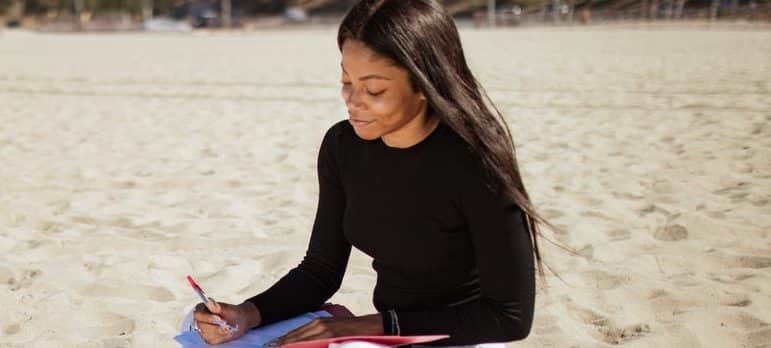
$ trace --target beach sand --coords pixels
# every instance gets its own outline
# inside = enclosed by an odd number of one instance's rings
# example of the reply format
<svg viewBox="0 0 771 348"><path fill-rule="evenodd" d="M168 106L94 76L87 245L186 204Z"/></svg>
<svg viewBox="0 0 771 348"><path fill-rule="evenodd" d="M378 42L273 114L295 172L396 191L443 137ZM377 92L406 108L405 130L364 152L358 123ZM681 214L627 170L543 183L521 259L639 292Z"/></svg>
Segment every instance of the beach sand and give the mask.
<svg viewBox="0 0 771 348"><path fill-rule="evenodd" d="M180 35L116 34L44 34L0 31L0 309L0 347L172 347L181 317L198 300L183 278L191 273L214 299L236 303L265 289L302 260L318 200L314 161L325 129L347 116L339 94L339 61L334 28L325 29ZM537 207L566 233L545 235L578 250L574 256L542 241L545 260L563 280L547 272L546 287L539 290L531 337L510 347L601 347L621 344L630 347L768 347L771 340L771 50L771 31L683 29L644 30L594 27L590 29L463 30L462 35L470 64L511 125L525 182ZM371 299L375 276L368 257L355 250L341 289L330 301L347 305L356 315L374 313Z"/></svg>

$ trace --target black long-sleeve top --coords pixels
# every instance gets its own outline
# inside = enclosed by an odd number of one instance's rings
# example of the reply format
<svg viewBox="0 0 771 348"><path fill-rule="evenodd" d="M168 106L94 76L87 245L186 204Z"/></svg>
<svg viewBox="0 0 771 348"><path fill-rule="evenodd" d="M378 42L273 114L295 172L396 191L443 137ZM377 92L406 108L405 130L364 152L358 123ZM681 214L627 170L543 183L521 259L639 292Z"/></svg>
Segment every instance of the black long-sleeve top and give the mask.
<svg viewBox="0 0 771 348"><path fill-rule="evenodd" d="M410 148L394 148L387 146L381 139L363 140L357 136L346 119L334 125L325 134L318 156L319 201L307 252L302 262L267 290L249 299L261 312L264 325L317 309L340 288L353 245L371 257L378 277L373 296L375 308L389 317L384 322L385 333L393 334L390 309L395 311L401 335L448 334L450 338L429 343L433 345L461 345L518 340L527 336L531 328L535 295L535 277L532 247L523 212L519 206L490 189L483 178L480 162L452 129L442 123L426 138Z"/></svg>

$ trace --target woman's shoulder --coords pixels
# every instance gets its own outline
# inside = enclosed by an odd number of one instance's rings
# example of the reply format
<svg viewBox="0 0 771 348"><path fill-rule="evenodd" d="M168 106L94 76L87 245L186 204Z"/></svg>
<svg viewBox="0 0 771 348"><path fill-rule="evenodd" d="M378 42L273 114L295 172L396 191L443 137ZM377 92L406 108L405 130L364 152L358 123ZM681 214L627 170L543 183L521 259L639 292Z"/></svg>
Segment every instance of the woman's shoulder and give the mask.
<svg viewBox="0 0 771 348"><path fill-rule="evenodd" d="M325 134L323 143L326 143L330 145L337 145L346 138L351 138L355 133L352 126L348 120L344 119L335 123L330 127L327 130Z"/></svg>
<svg viewBox="0 0 771 348"><path fill-rule="evenodd" d="M442 146L442 152L446 154L448 158L447 159L456 166L460 166L455 170L463 170L476 169L480 164L480 159L476 150L455 131L447 125L442 126L446 128L443 133Z"/></svg>
<svg viewBox="0 0 771 348"><path fill-rule="evenodd" d="M452 181L454 186L457 190L466 191L470 190L474 191L483 189L488 190L495 185L491 185L495 180L486 165L480 150L473 147L461 136L457 132L450 130L444 144L448 156L446 162L450 164L445 169L445 176Z"/></svg>
<svg viewBox="0 0 771 348"><path fill-rule="evenodd" d="M330 126L325 133L319 149L319 156L325 160L332 161L340 165L344 158L349 157L349 156L345 154L358 146L353 146L357 141L357 137L350 122L346 119L337 122Z"/></svg>

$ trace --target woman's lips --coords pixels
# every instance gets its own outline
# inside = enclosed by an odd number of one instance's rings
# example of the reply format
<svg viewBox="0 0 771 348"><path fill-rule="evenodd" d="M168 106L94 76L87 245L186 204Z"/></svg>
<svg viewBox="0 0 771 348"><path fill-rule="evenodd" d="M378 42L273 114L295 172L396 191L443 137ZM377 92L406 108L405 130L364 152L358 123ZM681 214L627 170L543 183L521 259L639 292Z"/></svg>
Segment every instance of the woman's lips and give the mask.
<svg viewBox="0 0 771 348"><path fill-rule="evenodd" d="M367 121L354 119L350 119L350 122L353 126L358 127L364 127L372 123L374 121Z"/></svg>

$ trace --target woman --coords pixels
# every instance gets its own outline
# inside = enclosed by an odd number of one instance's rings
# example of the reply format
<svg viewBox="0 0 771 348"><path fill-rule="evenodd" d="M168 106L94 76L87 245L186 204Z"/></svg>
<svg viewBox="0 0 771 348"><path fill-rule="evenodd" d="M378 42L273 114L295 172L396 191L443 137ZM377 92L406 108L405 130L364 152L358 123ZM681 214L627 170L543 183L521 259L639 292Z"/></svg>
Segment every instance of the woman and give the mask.
<svg viewBox="0 0 771 348"><path fill-rule="evenodd" d="M468 68L454 21L435 0L364 0L354 5L339 27L338 44L342 54L342 93L350 118L332 126L323 138L318 159L319 201L308 249L303 261L270 288L238 305L219 304L196 308L195 319L206 342L219 343L238 338L244 331L227 337L214 323L217 316L251 329L317 309L339 289L353 245L372 257L377 276L373 302L379 313L357 317L318 319L282 337L279 344L347 335L398 335L447 334L451 337L431 344L441 346L471 345L524 339L530 331L534 308L535 286L534 258L541 265L536 239L538 232L536 223L546 223L533 209L520 177L510 132Z"/></svg>

